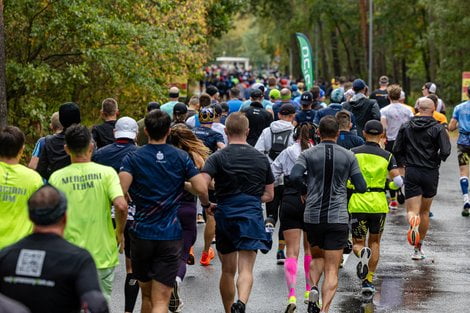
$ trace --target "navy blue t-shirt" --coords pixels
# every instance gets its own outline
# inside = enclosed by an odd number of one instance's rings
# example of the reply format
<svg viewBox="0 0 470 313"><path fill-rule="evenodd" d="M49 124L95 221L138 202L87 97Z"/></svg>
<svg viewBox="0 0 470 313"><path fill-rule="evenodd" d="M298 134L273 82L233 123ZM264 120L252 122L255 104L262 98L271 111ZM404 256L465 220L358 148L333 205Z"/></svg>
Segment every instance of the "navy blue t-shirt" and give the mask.
<svg viewBox="0 0 470 313"><path fill-rule="evenodd" d="M192 129L193 132L199 140L200 139L204 144L204 145L210 149L212 153L216 151L217 151L217 143L224 143L224 139L221 133L215 131L210 128L200 126L202 127L196 127Z"/></svg>
<svg viewBox="0 0 470 313"><path fill-rule="evenodd" d="M125 156L134 151L138 148L132 140L119 140L111 144L103 147L99 149L94 153L92 157L92 161L104 165L110 166L114 168L118 172L119 172L122 162Z"/></svg>
<svg viewBox="0 0 470 313"><path fill-rule="evenodd" d="M299 112L298 112L295 117L295 121L299 124L305 122L313 123L314 120L316 115L316 111L312 110L303 110Z"/></svg>
<svg viewBox="0 0 470 313"><path fill-rule="evenodd" d="M134 178L128 191L136 206L135 221L130 230L139 238L149 240L176 240L181 239L182 231L180 223L177 217L177 211L180 205L184 190L184 182L199 173L189 155L184 151L167 144L147 144L124 158L120 171L130 173Z"/></svg>
<svg viewBox="0 0 470 313"><path fill-rule="evenodd" d="M365 144L365 141L360 137L351 133L351 132L344 131L340 131L340 135L339 135L336 143L344 148L349 150L355 147Z"/></svg>

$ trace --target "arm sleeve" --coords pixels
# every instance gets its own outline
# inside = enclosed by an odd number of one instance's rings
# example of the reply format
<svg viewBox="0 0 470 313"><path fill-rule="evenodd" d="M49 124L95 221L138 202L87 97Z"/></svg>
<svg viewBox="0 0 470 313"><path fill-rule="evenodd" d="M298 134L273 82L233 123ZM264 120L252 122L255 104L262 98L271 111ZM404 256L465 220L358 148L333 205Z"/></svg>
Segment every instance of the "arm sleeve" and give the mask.
<svg viewBox="0 0 470 313"><path fill-rule="evenodd" d="M213 177L216 175L218 166L217 165L218 161L217 156L218 158L218 153L215 153L208 158L203 167L201 171L202 172L209 174L212 178Z"/></svg>
<svg viewBox="0 0 470 313"><path fill-rule="evenodd" d="M372 106L372 119L374 119L380 121L381 114L380 113L380 109L377 102L374 102Z"/></svg>
<svg viewBox="0 0 470 313"><path fill-rule="evenodd" d="M444 128L442 128L439 134L439 146L440 150L439 152L439 156L442 161L446 161L446 160L449 156L451 152L451 145L448 133L447 132Z"/></svg>
<svg viewBox="0 0 470 313"><path fill-rule="evenodd" d="M459 115L460 107L458 106L456 106L453 112L452 117L453 119L457 120L458 123L459 120Z"/></svg>
<svg viewBox="0 0 470 313"><path fill-rule="evenodd" d="M44 140L44 138L42 138L37 141L37 142L32 153L32 156L35 157L39 157L43 146Z"/></svg>

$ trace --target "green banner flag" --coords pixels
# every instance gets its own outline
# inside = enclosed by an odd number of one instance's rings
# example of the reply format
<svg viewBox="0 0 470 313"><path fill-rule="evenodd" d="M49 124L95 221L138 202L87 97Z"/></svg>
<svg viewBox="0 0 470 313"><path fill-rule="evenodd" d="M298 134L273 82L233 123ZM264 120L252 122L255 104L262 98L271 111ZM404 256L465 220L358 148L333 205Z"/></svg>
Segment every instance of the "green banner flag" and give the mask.
<svg viewBox="0 0 470 313"><path fill-rule="evenodd" d="M300 52L301 63L301 67L307 91L313 86L314 79L314 75L313 66L314 68L313 60L313 56L312 49L310 43L308 39L304 34L300 33L296 33L296 37L299 44Z"/></svg>

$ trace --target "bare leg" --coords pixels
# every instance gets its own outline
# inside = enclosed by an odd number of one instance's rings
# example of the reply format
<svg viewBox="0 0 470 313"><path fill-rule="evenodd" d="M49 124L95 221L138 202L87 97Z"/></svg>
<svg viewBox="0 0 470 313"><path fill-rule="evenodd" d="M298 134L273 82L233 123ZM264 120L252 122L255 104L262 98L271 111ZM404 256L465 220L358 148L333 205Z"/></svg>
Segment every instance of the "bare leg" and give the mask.
<svg viewBox="0 0 470 313"><path fill-rule="evenodd" d="M421 222L419 227L420 239L422 242L426 236L427 232L429 228L429 221L430 223L429 214L430 209L433 199L434 198L425 198L423 197L422 199L420 213L420 218Z"/></svg>
<svg viewBox="0 0 470 313"><path fill-rule="evenodd" d="M153 279L151 287L151 295L152 309L151 313L168 313L168 309L169 301L173 287L168 286L154 280Z"/></svg>
<svg viewBox="0 0 470 313"><path fill-rule="evenodd" d="M361 249L365 247L365 238L354 238L354 237L352 238L353 242L353 251L356 256L359 256Z"/></svg>
<svg viewBox="0 0 470 313"><path fill-rule="evenodd" d="M246 304L248 302L251 291L253 284L253 268L255 263L256 257L256 251L239 251L238 266L238 273L237 286L238 296L239 300Z"/></svg>
<svg viewBox="0 0 470 313"><path fill-rule="evenodd" d="M290 229L284 231L284 236L287 248L286 251L286 257L289 258L298 258L300 249L300 241L302 232L301 229Z"/></svg>
<svg viewBox="0 0 470 313"><path fill-rule="evenodd" d="M215 233L215 229L216 225L214 216L209 215L205 215L207 216L206 223L204 231L204 247L203 251L206 252L208 251L212 243Z"/></svg>
<svg viewBox="0 0 470 313"><path fill-rule="evenodd" d="M343 250L325 250L324 253L325 279L323 283L322 290L322 312L328 312L337 288L338 284L338 272Z"/></svg>
<svg viewBox="0 0 470 313"><path fill-rule="evenodd" d="M410 218L414 216L418 216L420 213L422 198L421 194L420 196L416 196L408 199L406 200L407 216L407 220L408 222Z"/></svg>
<svg viewBox="0 0 470 313"><path fill-rule="evenodd" d="M318 283L323 273L325 264L324 259L324 251L322 250L317 246L311 248L312 261L310 264L310 278L313 286L318 286Z"/></svg>
<svg viewBox="0 0 470 313"><path fill-rule="evenodd" d="M237 269L238 252L235 252L227 254L218 254L221 261L222 267L222 272L219 285L220 292L225 311L226 313L230 313L231 309L231 305L234 303L235 293L235 284L234 280Z"/></svg>
<svg viewBox="0 0 470 313"><path fill-rule="evenodd" d="M371 257L369 261L369 271L371 272L375 272L377 267L380 255L380 246L381 234L369 234L368 245L372 252Z"/></svg>
<svg viewBox="0 0 470 313"><path fill-rule="evenodd" d="M141 313L151 313L152 311L151 292L152 294L152 282L140 282L139 280L139 285L141 289L142 298L142 302Z"/></svg>

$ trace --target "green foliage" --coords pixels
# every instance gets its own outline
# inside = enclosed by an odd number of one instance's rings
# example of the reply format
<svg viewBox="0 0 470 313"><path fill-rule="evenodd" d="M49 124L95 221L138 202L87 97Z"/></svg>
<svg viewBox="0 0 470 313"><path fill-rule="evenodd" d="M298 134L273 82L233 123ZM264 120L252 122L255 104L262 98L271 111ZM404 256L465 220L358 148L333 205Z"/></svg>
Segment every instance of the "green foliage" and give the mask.
<svg viewBox="0 0 470 313"><path fill-rule="evenodd" d="M9 106L9 122L23 128L31 140L41 135L51 113L57 110L61 102L76 101L80 106L85 123L90 124L98 121L101 100L107 97L114 97L119 101L121 114L139 118L143 115L146 102L153 100L165 100L167 87L173 83L183 83L200 75L200 70L208 57L208 43L213 36L219 36L229 28L230 16L238 6L238 1L174 0L5 0L6 49L7 59L7 94ZM215 21L219 14L223 19Z"/></svg>

